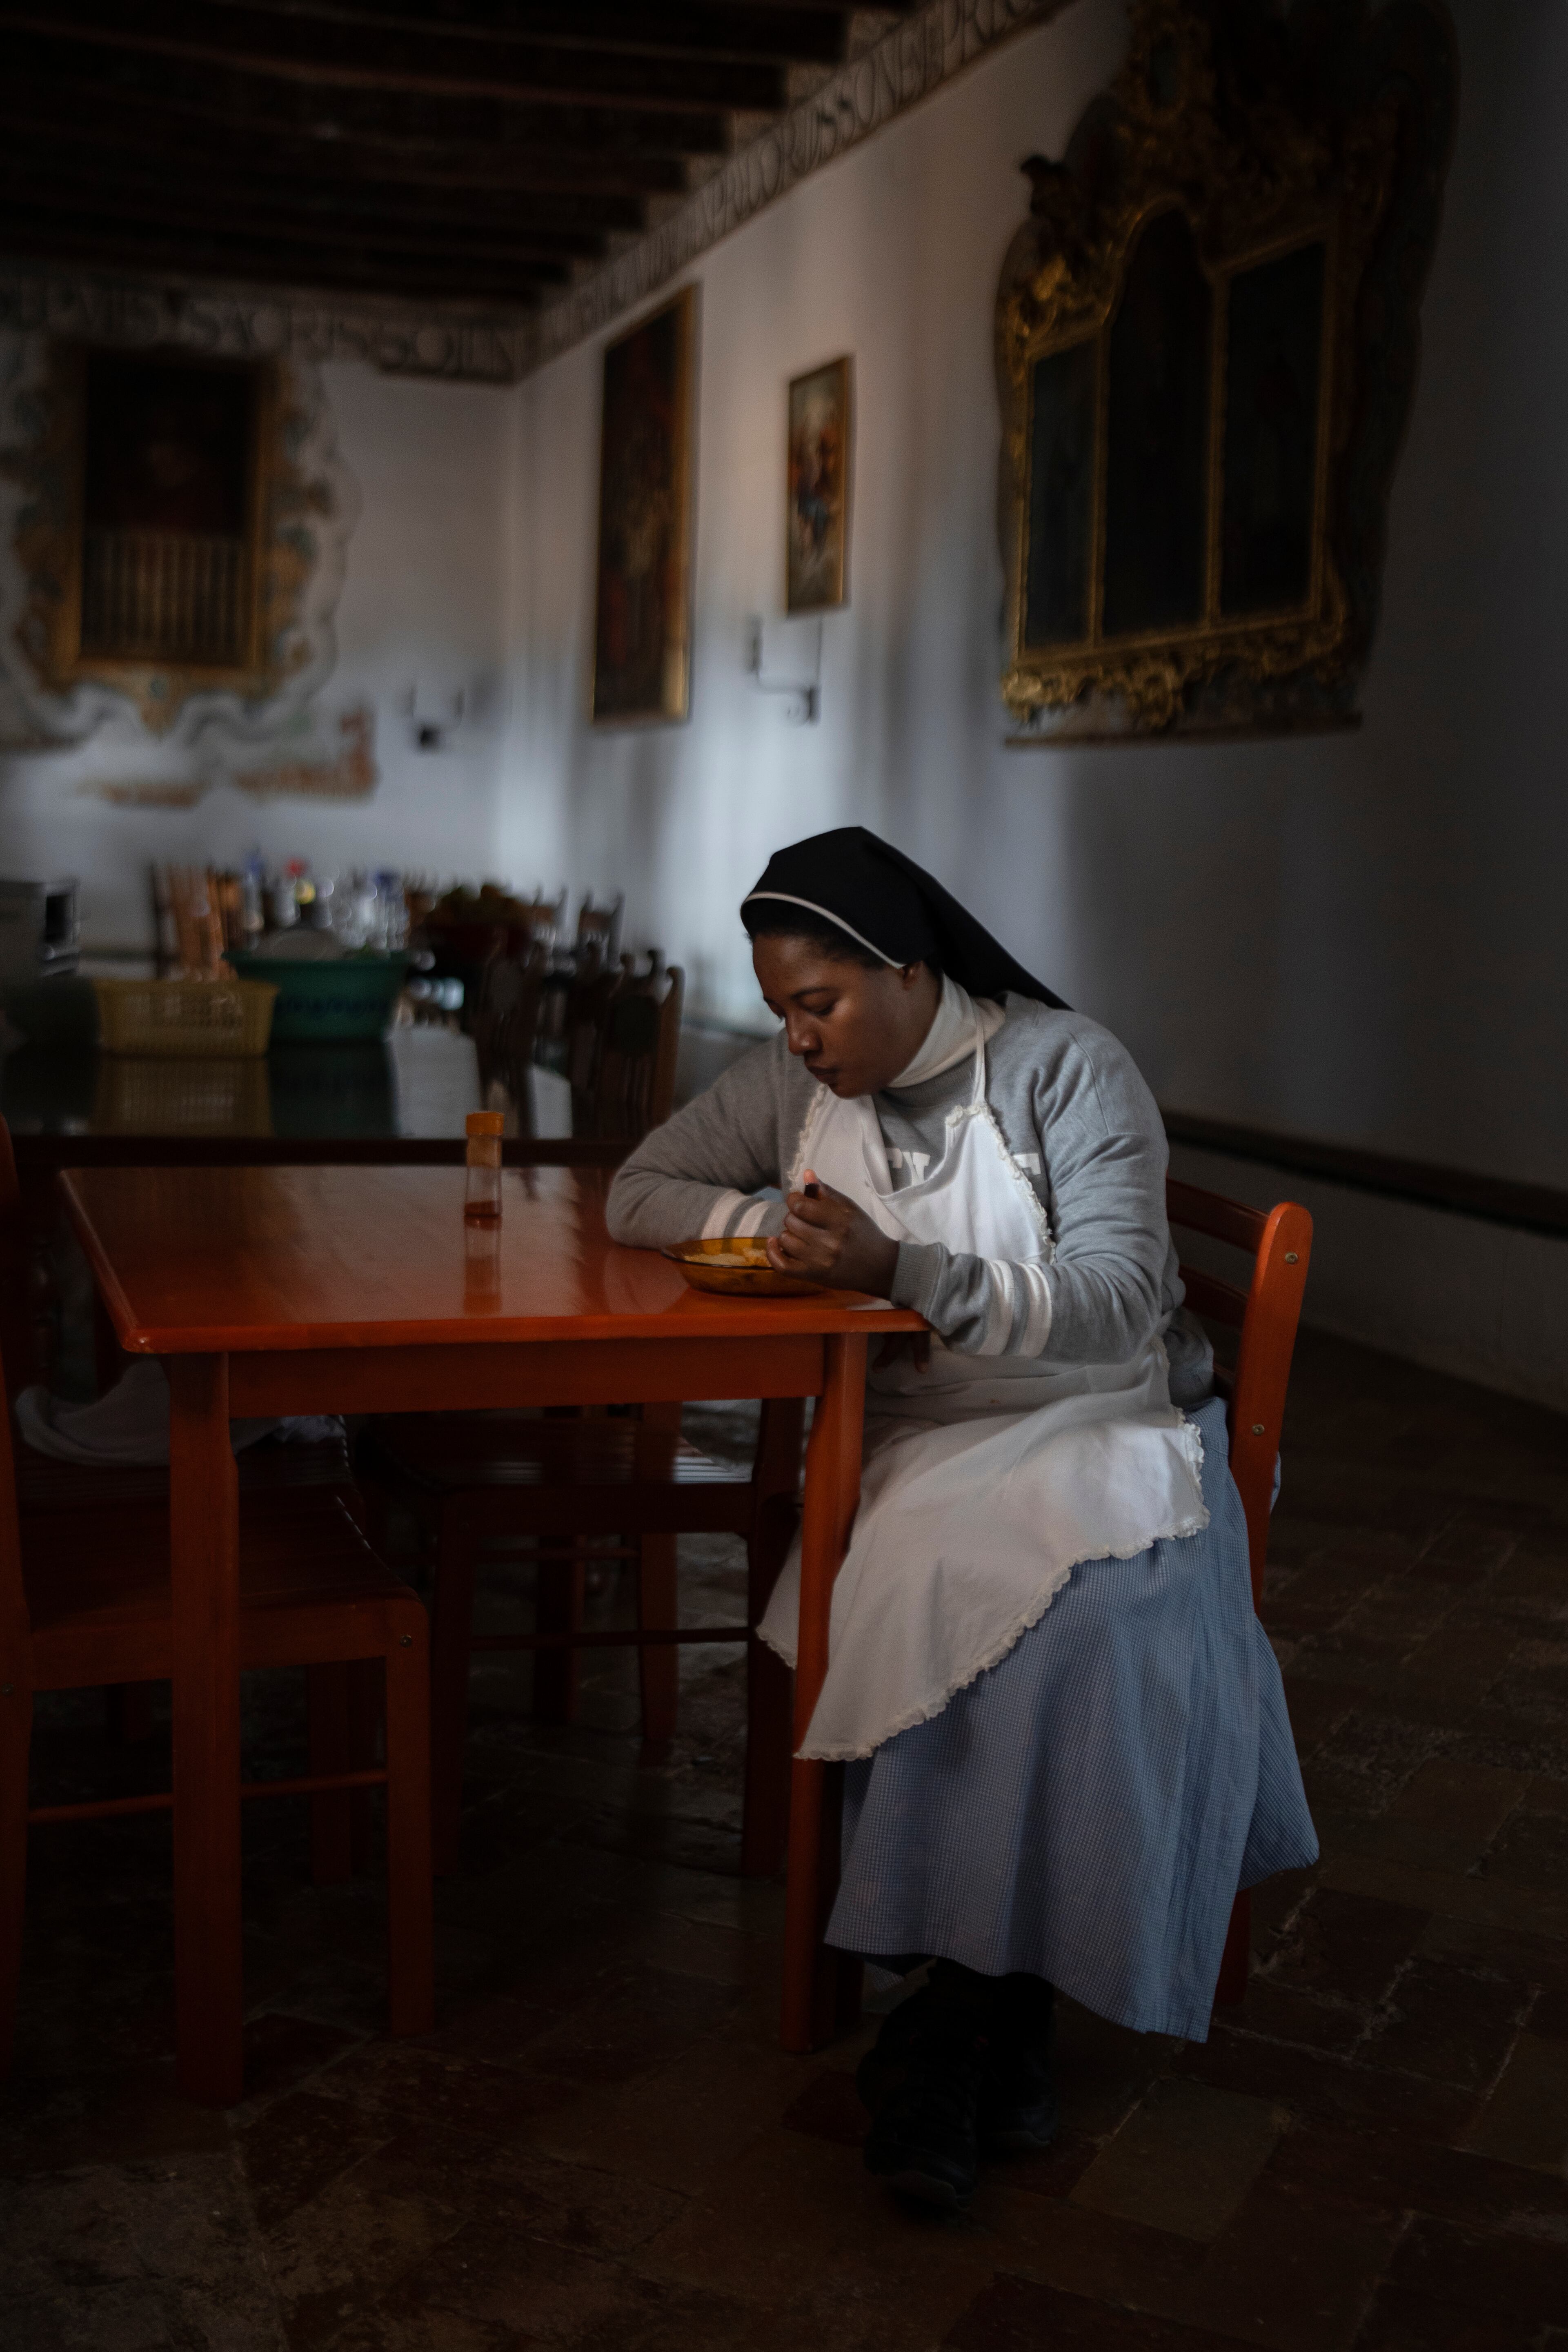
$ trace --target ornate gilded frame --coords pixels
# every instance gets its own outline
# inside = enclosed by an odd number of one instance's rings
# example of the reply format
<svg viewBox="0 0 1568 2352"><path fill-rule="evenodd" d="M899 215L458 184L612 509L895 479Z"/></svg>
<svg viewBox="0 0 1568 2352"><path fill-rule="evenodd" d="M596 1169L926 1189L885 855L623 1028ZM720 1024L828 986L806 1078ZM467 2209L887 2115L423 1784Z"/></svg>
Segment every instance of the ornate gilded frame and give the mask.
<svg viewBox="0 0 1568 2352"><path fill-rule="evenodd" d="M226 690L256 703L274 695L312 656L299 622L312 563L312 540L300 526L303 517L322 504L294 462L306 424L288 367L276 360L204 360L156 346L156 354L195 365L246 367L256 382L247 502L247 542L250 576L246 655L239 664L165 663L83 654L80 644L85 392L89 344L60 341L49 346L37 437L26 454L27 500L16 530L16 550L26 584L26 603L16 625L16 639L45 691L62 695L87 682L109 686L128 697L142 722L154 733L165 732L192 695Z"/></svg>
<svg viewBox="0 0 1568 2352"><path fill-rule="evenodd" d="M998 514L1007 588L1005 701L1015 719L1038 734L1247 726L1266 718L1301 723L1348 710L1374 625L1385 497L1414 379L1416 307L1433 238L1453 114L1453 30L1432 0L1392 0L1373 26L1363 7L1345 4L1284 26L1252 0L1137 0L1129 55L1115 82L1080 124L1062 165L1031 158L1032 216L1009 250L996 297L995 356L1003 423ZM1129 262L1146 226L1171 207L1184 214L1211 289L1205 590L1202 619L1181 626L1110 637L1103 633L1108 346ZM1309 595L1293 609L1226 616L1219 606L1228 289L1237 273L1321 239L1326 246ZM1092 339L1097 346L1088 635L1067 645L1026 645L1024 582L1028 551L1030 394L1037 361ZM1297 23L1304 39L1338 42L1337 72L1290 70ZM1373 282L1383 317L1370 334L1365 295Z"/></svg>

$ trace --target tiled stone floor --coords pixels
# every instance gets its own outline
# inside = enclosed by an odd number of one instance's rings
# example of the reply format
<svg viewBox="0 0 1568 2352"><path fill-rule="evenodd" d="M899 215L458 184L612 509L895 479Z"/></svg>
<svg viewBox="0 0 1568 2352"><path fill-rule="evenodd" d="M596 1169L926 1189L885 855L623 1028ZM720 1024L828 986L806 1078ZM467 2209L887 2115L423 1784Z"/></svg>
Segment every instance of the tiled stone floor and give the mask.
<svg viewBox="0 0 1568 2352"><path fill-rule="evenodd" d="M1062 2037L1063 2135L1047 2157L991 2170L964 2221L910 2219L864 2177L850 2069L870 2031L810 2061L784 2058L774 2042L780 1890L736 1878L736 1674L690 1652L684 1733L671 1764L639 1770L627 1664L597 1654L577 1727L548 1732L521 1712L517 1662L489 1659L478 1684L466 1870L439 1892L441 2024L416 2045L379 2038L379 1887L310 1888L299 1804L253 1810L247 1850L249 2097L226 2117L184 2106L171 2082L166 1828L146 1819L37 1837L20 2059L0 2110L0 2343L10 2352L1031 2352L1047 2346L1121 2352L1545 2352L1568 2336L1568 1450L1561 1420L1310 1336L1299 1356L1268 1605L1324 1846L1321 1868L1262 1892L1250 1993L1200 2047L1132 2036L1069 2007ZM58 1794L156 1779L160 1748L106 1749L95 1704L68 1701L43 1711L39 1784ZM283 1769L299 1729L291 1696L253 1693L247 1717L258 1769ZM693 1607L731 1606L734 1564L715 1546L689 1558Z"/></svg>

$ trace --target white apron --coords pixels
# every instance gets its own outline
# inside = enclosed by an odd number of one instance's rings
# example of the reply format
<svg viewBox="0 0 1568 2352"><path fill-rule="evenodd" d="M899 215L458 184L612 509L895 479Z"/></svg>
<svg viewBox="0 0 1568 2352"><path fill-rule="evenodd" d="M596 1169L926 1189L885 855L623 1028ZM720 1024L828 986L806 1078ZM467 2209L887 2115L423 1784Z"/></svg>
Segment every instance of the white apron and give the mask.
<svg viewBox="0 0 1568 2352"><path fill-rule="evenodd" d="M1170 1402L1164 1346L1157 1338L1130 1364L1043 1370L1034 1358L969 1355L947 1349L933 1333L929 1372L903 1359L868 1372L865 1471L852 1540L833 1591L828 1672L800 1755L839 1761L865 1757L898 1732L939 1714L954 1694L999 1660L1042 1615L1078 1562L1107 1556L1131 1558L1159 1538L1194 1534L1208 1523L1201 1491L1202 1436ZM1012 1158L986 1102L984 1036L977 1027L972 1099L949 1114L947 1150L929 1178L894 1191L880 1129L868 1098L841 1100L822 1087L803 1132L791 1188L805 1167L862 1209L885 1234L998 1261L1049 1263L1054 1252L1043 1208ZM793 1667L798 1628L800 1549L797 1538L758 1630Z"/></svg>

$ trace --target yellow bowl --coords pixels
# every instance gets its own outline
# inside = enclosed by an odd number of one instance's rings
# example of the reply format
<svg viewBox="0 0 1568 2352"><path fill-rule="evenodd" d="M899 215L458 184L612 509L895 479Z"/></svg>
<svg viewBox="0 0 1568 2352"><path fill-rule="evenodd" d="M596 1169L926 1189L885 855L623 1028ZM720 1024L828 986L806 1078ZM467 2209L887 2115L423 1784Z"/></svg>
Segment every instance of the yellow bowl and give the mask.
<svg viewBox="0 0 1568 2352"><path fill-rule="evenodd" d="M689 1285L695 1289L712 1294L742 1297L812 1296L819 1293L827 1286L798 1276L777 1272L768 1259L763 1243L755 1237L703 1238L665 1247L661 1254L677 1266Z"/></svg>

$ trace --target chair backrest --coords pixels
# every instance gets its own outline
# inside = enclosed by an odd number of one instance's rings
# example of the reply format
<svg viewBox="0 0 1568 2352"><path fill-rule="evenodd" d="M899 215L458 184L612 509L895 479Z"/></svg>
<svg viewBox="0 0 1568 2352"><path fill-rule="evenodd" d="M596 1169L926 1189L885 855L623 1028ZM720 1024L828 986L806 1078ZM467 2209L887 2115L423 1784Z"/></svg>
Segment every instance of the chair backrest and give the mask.
<svg viewBox="0 0 1568 2352"><path fill-rule="evenodd" d="M1183 1264L1180 1268L1189 1307L1200 1317L1237 1328L1241 1337L1233 1373L1216 1370L1216 1386L1226 1395L1231 1468L1246 1513L1254 1605L1260 1602L1274 1484L1289 1373L1311 1247L1312 1219L1302 1206L1287 1201L1264 1213L1172 1178L1167 1181L1167 1215L1171 1227L1199 1233L1245 1252L1252 1260L1249 1286L1245 1291L1225 1279Z"/></svg>
<svg viewBox="0 0 1568 2352"><path fill-rule="evenodd" d="M481 1090L487 1098L491 1082L499 1079L517 1102L521 1114L528 1100L528 1069L533 1058L538 1034L541 1000L548 968L548 955L537 950L523 957L498 954L485 966L473 1025Z"/></svg>
<svg viewBox="0 0 1568 2352"><path fill-rule="evenodd" d="M671 966L662 976L662 993L657 993L660 982L639 982L626 975L603 996L598 1010L597 1050L590 1076L574 1082L574 1133L635 1141L670 1116L684 990L683 972Z"/></svg>
<svg viewBox="0 0 1568 2352"><path fill-rule="evenodd" d="M616 961L624 903L621 893L605 907L595 907L591 894L584 897L577 918L575 951L580 970L590 964L605 968Z"/></svg>
<svg viewBox="0 0 1568 2352"><path fill-rule="evenodd" d="M566 915L567 893L563 888L555 900L547 900L540 894L523 905L521 916L510 926L514 948L530 949L550 952L557 946Z"/></svg>

